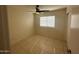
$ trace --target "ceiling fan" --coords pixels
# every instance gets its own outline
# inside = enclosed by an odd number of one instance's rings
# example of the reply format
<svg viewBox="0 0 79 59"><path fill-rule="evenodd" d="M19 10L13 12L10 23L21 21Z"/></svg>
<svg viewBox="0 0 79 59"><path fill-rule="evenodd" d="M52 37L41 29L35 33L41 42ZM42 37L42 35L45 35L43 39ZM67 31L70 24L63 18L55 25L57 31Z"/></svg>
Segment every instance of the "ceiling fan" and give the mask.
<svg viewBox="0 0 79 59"><path fill-rule="evenodd" d="M37 10L35 11L40 13L41 12L50 12L50 10L41 10L39 9L39 5L36 5L35 9Z"/></svg>

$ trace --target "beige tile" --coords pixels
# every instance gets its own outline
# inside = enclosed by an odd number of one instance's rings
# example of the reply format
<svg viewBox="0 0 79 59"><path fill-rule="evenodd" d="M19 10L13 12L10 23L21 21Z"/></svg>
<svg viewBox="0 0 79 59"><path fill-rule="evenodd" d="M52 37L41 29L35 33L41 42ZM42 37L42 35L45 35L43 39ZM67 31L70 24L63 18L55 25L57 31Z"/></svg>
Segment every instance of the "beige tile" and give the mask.
<svg viewBox="0 0 79 59"><path fill-rule="evenodd" d="M46 37L38 35L36 35L28 39L26 39L18 43L11 48L12 52L17 53L34 53L38 54L38 53L42 54L46 53L46 54L50 53L48 54L53 53L65 53L66 51L66 49L67 47L65 42L60 40L50 39Z"/></svg>

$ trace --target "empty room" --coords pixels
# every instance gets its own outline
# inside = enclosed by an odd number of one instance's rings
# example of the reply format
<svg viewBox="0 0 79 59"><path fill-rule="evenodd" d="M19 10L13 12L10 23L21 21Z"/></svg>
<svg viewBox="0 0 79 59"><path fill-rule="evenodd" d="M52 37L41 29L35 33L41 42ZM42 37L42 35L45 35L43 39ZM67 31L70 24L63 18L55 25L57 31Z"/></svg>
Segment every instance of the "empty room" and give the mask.
<svg viewBox="0 0 79 59"><path fill-rule="evenodd" d="M67 5L4 5L6 6L1 5L0 8L0 28L1 26L0 31L0 53L4 53L19 54L64 54L79 53L79 47L76 45L79 45L79 7L77 4L76 6L72 5L71 6Z"/></svg>

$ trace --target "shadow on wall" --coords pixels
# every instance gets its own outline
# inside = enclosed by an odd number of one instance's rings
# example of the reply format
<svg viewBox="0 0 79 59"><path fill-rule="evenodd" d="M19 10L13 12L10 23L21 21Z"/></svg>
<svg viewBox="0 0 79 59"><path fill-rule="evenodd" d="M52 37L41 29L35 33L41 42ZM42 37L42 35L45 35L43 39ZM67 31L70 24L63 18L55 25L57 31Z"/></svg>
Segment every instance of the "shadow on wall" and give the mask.
<svg viewBox="0 0 79 59"><path fill-rule="evenodd" d="M50 12L40 13L39 15L35 14L35 30L36 34L38 34L49 37L50 38L56 39L60 40L58 39L63 40L67 39L66 38L66 34L67 26L67 16L65 12L65 8L64 10L60 10L52 12ZM52 27L40 27L40 17L44 17L42 16L55 16L55 27L50 28Z"/></svg>
<svg viewBox="0 0 79 59"><path fill-rule="evenodd" d="M72 51L72 53L79 53L79 46L78 48L79 42L79 14L75 14L71 15L71 24L70 28L71 26L70 31L70 39L69 43L71 47Z"/></svg>

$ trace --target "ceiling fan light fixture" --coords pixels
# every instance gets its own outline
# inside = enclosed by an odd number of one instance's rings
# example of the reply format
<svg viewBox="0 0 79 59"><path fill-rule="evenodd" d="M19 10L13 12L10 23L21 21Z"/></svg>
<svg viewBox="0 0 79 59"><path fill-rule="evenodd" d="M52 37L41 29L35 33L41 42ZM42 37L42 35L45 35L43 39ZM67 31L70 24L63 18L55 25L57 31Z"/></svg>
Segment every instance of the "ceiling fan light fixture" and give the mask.
<svg viewBox="0 0 79 59"><path fill-rule="evenodd" d="M36 12L36 14L41 14L38 12Z"/></svg>

